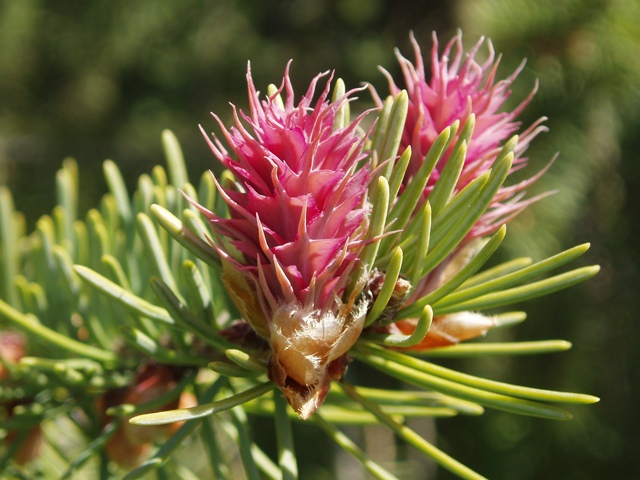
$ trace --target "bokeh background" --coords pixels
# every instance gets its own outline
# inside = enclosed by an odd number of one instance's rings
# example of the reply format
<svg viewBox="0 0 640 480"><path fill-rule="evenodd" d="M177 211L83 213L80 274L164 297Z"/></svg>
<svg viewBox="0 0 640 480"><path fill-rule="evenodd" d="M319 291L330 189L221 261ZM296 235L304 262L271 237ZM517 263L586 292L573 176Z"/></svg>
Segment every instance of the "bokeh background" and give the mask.
<svg viewBox="0 0 640 480"><path fill-rule="evenodd" d="M591 242L592 248L575 266L600 263L601 273L585 284L521 305L530 315L523 325L488 336L489 340L539 340L563 337L575 345L569 352L529 358L496 358L451 364L471 373L531 386L586 392L603 398L596 406L572 408L575 420L558 423L489 411L482 417L438 420L436 441L445 451L493 480L640 478L640 423L638 403L640 368L640 277L639 273L640 203L640 2L633 0L470 0L420 2L413 0L289 0L275 3L226 0L51 1L37 0L0 0L0 182L9 186L30 227L54 206L54 174L66 155L79 161L81 180L81 204L87 211L106 190L101 163L109 157L118 163L132 189L138 176L163 160L159 132L168 127L180 138L192 176L215 165L197 126L215 129L210 110L229 118L229 101L246 108L246 63L249 59L258 89L279 81L289 58L294 85L300 93L316 73L333 68L350 88L368 80L384 95L387 83L376 67L380 64L399 78L393 50L396 46L411 59L408 31L413 30L425 53L431 49L431 32L436 29L442 44L461 27L467 50L483 35L492 39L497 51L504 53L498 77L507 77L525 56L529 63L514 85L511 106L517 105L540 79L540 90L521 118L526 126L544 114L551 132L538 136L529 151L530 163L523 176L537 171L559 150L560 158L530 193L556 189L560 192L534 205L512 222L500 258L530 256L537 260L579 243ZM309 434L300 431L301 478L323 478L319 472L334 472L314 430ZM428 478L450 479L454 476L440 470ZM372 102L363 92L361 108Z"/></svg>

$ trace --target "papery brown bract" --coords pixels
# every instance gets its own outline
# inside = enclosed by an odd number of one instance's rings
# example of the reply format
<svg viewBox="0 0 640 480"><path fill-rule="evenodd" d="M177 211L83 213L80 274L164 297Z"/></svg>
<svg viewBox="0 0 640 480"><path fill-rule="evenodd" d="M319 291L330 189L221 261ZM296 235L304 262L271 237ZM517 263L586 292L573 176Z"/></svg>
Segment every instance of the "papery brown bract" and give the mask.
<svg viewBox="0 0 640 480"><path fill-rule="evenodd" d="M0 331L0 358L3 360L0 363L0 380L3 380L9 377L9 372L3 363L16 364L22 357L26 355L26 337L21 333L6 331Z"/></svg>
<svg viewBox="0 0 640 480"><path fill-rule="evenodd" d="M0 331L0 360L0 380L5 380L10 378L10 371L6 368L4 364L13 365L18 363L20 359L26 355L27 343L27 339L24 334L10 331ZM20 465L22 465L33 460L39 455L43 441L43 436L39 423L28 428L28 432L21 445L13 457L13 461ZM11 446L20 436L23 431L13 430L9 430L3 441L4 445ZM13 409L18 405L25 405L29 403L26 399L19 402L7 402L1 405L7 412L7 416L11 417Z"/></svg>
<svg viewBox="0 0 640 480"><path fill-rule="evenodd" d="M432 348L448 346L486 334L487 331L497 325L496 317L486 316L479 313L469 312L461 312L452 314L437 316L434 317L428 333L422 341L412 347L406 347L406 349L419 351ZM398 333L409 335L415 330L417 323L417 319L395 321L393 332L394 334L396 328Z"/></svg>
<svg viewBox="0 0 640 480"><path fill-rule="evenodd" d="M15 462L19 465L23 465L37 458L40 454L44 439L40 425L37 425L30 427L28 432L22 443L12 459ZM10 446L19 438L21 432L15 430L11 430L7 434L3 441L5 445Z"/></svg>
<svg viewBox="0 0 640 480"><path fill-rule="evenodd" d="M127 468L133 468L141 464L149 455L154 443L167 440L185 422L175 422L170 424L146 426L134 425L129 423L130 416L122 418L120 425L106 445L106 451L110 458L118 464ZM125 390L111 392L100 404L99 408L104 409L121 404L140 405L151 402L172 391L176 386L184 372L180 368L154 363L142 366L131 385ZM194 395L188 392L182 392L178 398L148 413L156 412L180 408L188 408L198 405ZM109 421L108 417L105 422Z"/></svg>

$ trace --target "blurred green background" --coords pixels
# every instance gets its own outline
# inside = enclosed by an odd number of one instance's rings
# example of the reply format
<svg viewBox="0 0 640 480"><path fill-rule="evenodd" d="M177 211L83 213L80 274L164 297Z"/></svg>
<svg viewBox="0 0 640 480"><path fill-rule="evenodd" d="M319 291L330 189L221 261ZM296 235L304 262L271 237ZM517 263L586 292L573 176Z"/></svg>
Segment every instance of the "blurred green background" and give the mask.
<svg viewBox="0 0 640 480"><path fill-rule="evenodd" d="M488 339L533 340L564 338L575 344L570 352L529 358L500 358L453 364L467 372L536 387L586 392L603 398L596 406L573 408L573 421L558 423L489 411L481 418L457 418L438 421L437 442L446 452L493 480L640 478L640 420L637 409L640 362L640 268L640 2L632 0L470 0L421 2L403 0L292 0L275 3L195 0L84 1L0 0L0 182L9 185L30 226L53 207L54 174L64 156L72 156L80 163L82 207L92 207L107 188L102 177L102 161L109 157L120 165L130 186L162 158L159 132L168 127L179 137L193 176L216 165L196 126L215 129L210 110L227 120L231 112L228 101L246 109L246 63L249 59L258 89L280 82L287 60L293 59L291 76L299 94L318 72L334 68L351 88L366 80L386 94L386 82L376 67L380 64L399 78L394 46L412 59L408 31L413 30L425 53L431 49L431 32L436 29L442 44L461 27L467 50L484 34L503 55L498 77L505 78L525 56L529 62L512 89L511 107L523 99L539 78L540 90L521 118L525 126L545 114L551 132L539 135L529 150L530 165L521 176L531 176L559 150L560 158L530 193L559 189L559 193L529 208L511 223L502 259L528 255L538 259L587 240L593 245L581 263L602 265L600 274L587 283L521 306L530 313L527 322L509 331L489 334ZM297 453L308 462L300 468L304 478L322 478L318 472L331 470L314 436L297 430L306 438ZM362 92L361 108L372 102L367 92ZM446 472L438 471L437 479L454 478Z"/></svg>

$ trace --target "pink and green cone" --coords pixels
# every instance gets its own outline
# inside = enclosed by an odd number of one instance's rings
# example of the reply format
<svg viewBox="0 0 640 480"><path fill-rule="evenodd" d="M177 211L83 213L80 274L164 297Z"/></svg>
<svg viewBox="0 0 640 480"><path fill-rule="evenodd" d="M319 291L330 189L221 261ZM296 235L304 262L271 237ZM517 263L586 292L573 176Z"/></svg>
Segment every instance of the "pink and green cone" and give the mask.
<svg viewBox="0 0 640 480"><path fill-rule="evenodd" d="M511 93L509 88L524 66L524 62L506 80L494 81L500 58L494 61L495 56L492 44L488 42L489 56L483 64L478 64L474 58L483 42L482 38L463 59L462 34L458 34L447 43L440 57L438 53L438 42L434 31L431 55L431 79L427 78L419 45L412 34L411 38L415 51L415 65L395 51L403 73L409 101L407 118L404 127L399 154L411 146L411 157L403 182L406 187L419 170L439 134L458 121L461 127L470 122L474 123L472 135L466 147L466 157L451 197L456 195L472 181L492 168L504 144L518 129L521 124L515 120L532 99L538 86L511 112L498 111ZM532 177L515 185L500 188L487 210L469 232L457 249L433 271L414 286L407 305L429 294L440 286L468 262L481 243L473 241L496 231L530 204L548 194L524 200L525 189L539 178L551 164ZM483 334L494 325L493 319L469 311L458 314L435 317L430 330L424 340L413 349L423 349L452 344ZM547 128L541 125L545 117L537 121L521 134L514 150L513 172L525 166L527 159L522 156L532 139ZM460 128L429 176L422 200L427 200L451 155L462 129ZM410 334L416 326L417 318L396 322L389 330ZM382 69L388 79L391 96L396 97L401 91L389 73ZM455 44L456 52L450 64L450 55ZM374 94L378 105L383 102Z"/></svg>
<svg viewBox="0 0 640 480"><path fill-rule="evenodd" d="M334 121L350 92L333 102L328 101L330 78L315 104L311 105L317 83L325 73L314 78L307 92L296 106L287 68L282 86L278 92L260 101L249 71L247 77L249 88L250 116L234 109L236 125L228 129L218 120L236 159L231 157L217 139L207 139L214 154L234 174L236 185L217 185L230 210L231 218L222 218L199 207L212 223L219 240L215 246L222 259L226 274L222 280L243 316L257 333L268 340L272 349L268 374L302 417L307 418L322 402L328 391L331 380L341 378L346 367L346 353L359 336L363 326L366 303L354 304L357 292L345 299L345 290L363 245L362 238L367 226L367 211L363 206L371 169L355 167L367 156L361 151L366 137L356 131L362 116L345 128L338 128ZM284 89L287 98L282 104L279 93Z"/></svg>

